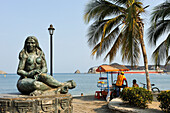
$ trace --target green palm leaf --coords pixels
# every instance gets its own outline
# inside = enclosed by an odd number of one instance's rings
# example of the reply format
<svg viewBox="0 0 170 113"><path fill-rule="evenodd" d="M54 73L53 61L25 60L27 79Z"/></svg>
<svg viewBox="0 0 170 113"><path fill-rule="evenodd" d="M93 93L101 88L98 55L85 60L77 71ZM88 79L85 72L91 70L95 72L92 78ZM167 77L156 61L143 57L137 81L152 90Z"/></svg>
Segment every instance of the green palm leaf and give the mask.
<svg viewBox="0 0 170 113"><path fill-rule="evenodd" d="M160 37L164 35L165 33L169 34L170 33L170 17L169 19L170 13L170 4L169 0L155 7L152 14L151 20L152 24L149 29L148 32L148 39L150 43L151 41L151 44L156 45L156 43ZM160 63L161 62L168 57L169 45L170 43L169 42L170 38L169 35L168 36L156 49L153 53L152 56L156 65L159 65ZM168 59L166 62L167 65L167 61L169 61Z"/></svg>
<svg viewBox="0 0 170 113"><path fill-rule="evenodd" d="M85 22L89 23L92 19L94 21L89 28L88 33L88 44L93 48L92 51L92 56L96 55L96 58L99 58L101 55L107 53L104 59L105 61L108 57L111 63L114 59L118 51L120 50L122 58L122 61L126 61L132 65L133 66L139 64L140 52L139 44L141 44L143 54L145 61L144 61L146 69L147 72L147 66L147 57L144 44L143 37L143 29L144 25L141 18L140 19L140 14L144 12L146 7L148 7L149 6L143 7L143 3L139 1L141 0L93 0L86 6L84 18ZM148 73L146 73L148 86L148 87L150 91L150 82L148 78Z"/></svg>

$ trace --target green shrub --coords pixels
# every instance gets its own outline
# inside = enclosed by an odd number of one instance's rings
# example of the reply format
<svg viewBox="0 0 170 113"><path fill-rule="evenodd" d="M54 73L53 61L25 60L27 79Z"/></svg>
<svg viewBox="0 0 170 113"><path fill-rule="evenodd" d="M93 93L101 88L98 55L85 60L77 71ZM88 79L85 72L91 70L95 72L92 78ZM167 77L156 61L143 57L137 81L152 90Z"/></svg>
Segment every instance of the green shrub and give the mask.
<svg viewBox="0 0 170 113"><path fill-rule="evenodd" d="M141 108L145 108L147 107L147 103L151 103L153 99L153 95L152 95L151 91L149 91L143 88L133 87L129 87L131 88L124 88L121 94L120 95L120 96L122 100L127 102L131 105L136 106Z"/></svg>
<svg viewBox="0 0 170 113"><path fill-rule="evenodd" d="M158 95L157 99L160 103L160 108L164 111L169 113L170 111L170 90L168 91L163 91Z"/></svg>

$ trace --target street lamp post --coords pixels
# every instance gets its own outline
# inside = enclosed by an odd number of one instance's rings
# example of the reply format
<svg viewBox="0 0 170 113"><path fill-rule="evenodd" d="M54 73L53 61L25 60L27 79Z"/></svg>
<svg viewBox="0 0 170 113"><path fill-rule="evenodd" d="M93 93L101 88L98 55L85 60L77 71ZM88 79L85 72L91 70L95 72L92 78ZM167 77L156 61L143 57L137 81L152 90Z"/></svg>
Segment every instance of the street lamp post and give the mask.
<svg viewBox="0 0 170 113"><path fill-rule="evenodd" d="M50 68L51 66L50 71L50 75L53 76L53 45L52 38L55 28L54 30L52 23L49 28L48 28L50 36Z"/></svg>

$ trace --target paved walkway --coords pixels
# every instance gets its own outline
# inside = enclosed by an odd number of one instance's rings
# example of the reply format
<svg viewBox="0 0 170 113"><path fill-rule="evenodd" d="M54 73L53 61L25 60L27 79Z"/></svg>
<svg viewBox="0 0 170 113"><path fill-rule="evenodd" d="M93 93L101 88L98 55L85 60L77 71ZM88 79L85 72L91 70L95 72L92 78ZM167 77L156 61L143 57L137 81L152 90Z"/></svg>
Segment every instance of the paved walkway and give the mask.
<svg viewBox="0 0 170 113"><path fill-rule="evenodd" d="M116 99L112 99L109 103L108 106L110 109L122 112L129 113L164 113L159 107L159 105L160 103L156 101L153 101L152 104L148 104L148 108L146 109L142 109L134 107L131 106L125 103L119 98L114 98Z"/></svg>

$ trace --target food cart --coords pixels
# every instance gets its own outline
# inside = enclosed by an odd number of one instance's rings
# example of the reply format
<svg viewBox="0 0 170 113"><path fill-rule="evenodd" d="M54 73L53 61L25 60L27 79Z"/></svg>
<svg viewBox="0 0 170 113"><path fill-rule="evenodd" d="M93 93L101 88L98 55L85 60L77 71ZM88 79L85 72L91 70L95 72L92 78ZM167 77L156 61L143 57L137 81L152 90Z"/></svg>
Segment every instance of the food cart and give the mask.
<svg viewBox="0 0 170 113"><path fill-rule="evenodd" d="M116 74L116 76L119 72L124 71L129 71L129 69L125 67L120 65L119 66L103 65L102 65L98 67L96 71L99 72L100 72L99 82L98 80L97 85L97 86L100 90L101 91L96 91L95 94L95 98L99 98L97 99L103 98L107 100L107 97L110 97L110 94L112 99L116 94L115 95L116 91L116 83L117 75L115 81L113 78L113 74ZM109 76L109 75L111 75L110 79ZM111 80L111 84L110 82Z"/></svg>

